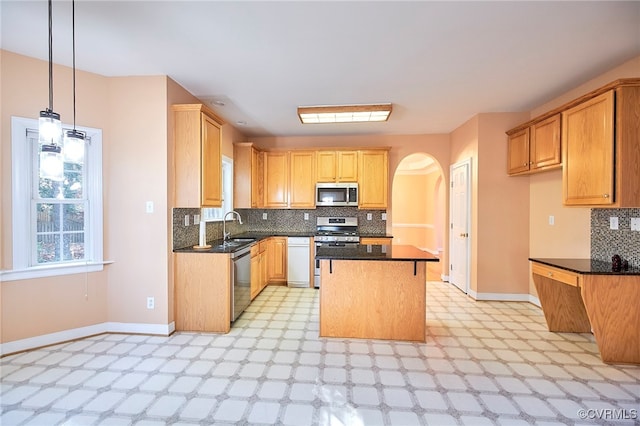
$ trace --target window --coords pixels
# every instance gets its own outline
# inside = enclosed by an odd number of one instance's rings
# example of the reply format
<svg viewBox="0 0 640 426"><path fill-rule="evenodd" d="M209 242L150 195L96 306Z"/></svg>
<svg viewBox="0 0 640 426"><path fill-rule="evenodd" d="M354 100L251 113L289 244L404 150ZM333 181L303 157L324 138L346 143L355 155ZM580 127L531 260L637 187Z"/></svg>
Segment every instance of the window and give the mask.
<svg viewBox="0 0 640 426"><path fill-rule="evenodd" d="M230 157L222 156L222 207L218 208L202 208L202 217L204 221L222 221L225 213L233 209L233 161Z"/></svg>
<svg viewBox="0 0 640 426"><path fill-rule="evenodd" d="M64 180L59 182L39 177L39 159L38 120L12 117L12 194L13 270L3 273L3 281L102 270L102 133L100 129L77 128L87 133L84 156L74 161L64 161Z"/></svg>

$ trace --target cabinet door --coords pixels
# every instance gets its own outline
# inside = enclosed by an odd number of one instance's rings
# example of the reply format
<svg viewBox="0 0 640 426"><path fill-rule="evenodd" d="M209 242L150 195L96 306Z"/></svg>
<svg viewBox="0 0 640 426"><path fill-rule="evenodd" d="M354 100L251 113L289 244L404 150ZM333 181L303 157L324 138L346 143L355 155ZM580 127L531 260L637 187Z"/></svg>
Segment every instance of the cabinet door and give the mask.
<svg viewBox="0 0 640 426"><path fill-rule="evenodd" d="M364 209L383 209L387 208L388 166L387 151L379 150L365 150L359 152L359 208Z"/></svg>
<svg viewBox="0 0 640 426"><path fill-rule="evenodd" d="M530 163L529 155L530 151L529 146L529 140L530 138L528 126L527 128L508 136L508 161L507 170L508 174L515 174L529 171L529 161Z"/></svg>
<svg viewBox="0 0 640 426"><path fill-rule="evenodd" d="M287 262L287 237L272 237L270 240L270 245L268 250L269 266L269 282L286 282Z"/></svg>
<svg viewBox="0 0 640 426"><path fill-rule="evenodd" d="M316 153L317 163L317 167L316 182L335 182L336 178L336 174L337 162L336 155L335 151L319 151Z"/></svg>
<svg viewBox="0 0 640 426"><path fill-rule="evenodd" d="M337 151L337 182L358 182L358 151Z"/></svg>
<svg viewBox="0 0 640 426"><path fill-rule="evenodd" d="M275 207L284 208L288 207L288 191L289 187L288 182L289 173L288 160L288 152L264 152L264 207Z"/></svg>
<svg viewBox="0 0 640 426"><path fill-rule="evenodd" d="M315 152L311 151L291 151L289 160L290 164L290 181L289 204L291 208L315 208L315 161Z"/></svg>
<svg viewBox="0 0 640 426"><path fill-rule="evenodd" d="M264 171L263 162L263 157L260 151L252 147L251 152L251 208L258 208L263 206L263 199L264 195L263 184L263 179L262 179Z"/></svg>
<svg viewBox="0 0 640 426"><path fill-rule="evenodd" d="M251 282L250 287L251 301L259 294L263 287L262 284L261 268L260 264L261 256L260 254L256 254L251 257Z"/></svg>
<svg viewBox="0 0 640 426"><path fill-rule="evenodd" d="M215 121L204 114L201 114L202 120L201 124L202 128L201 157L201 207L222 207L222 169L221 146L220 127Z"/></svg>
<svg viewBox="0 0 640 426"><path fill-rule="evenodd" d="M546 168L561 164L561 147L560 140L561 118L560 113L531 126L530 145L530 169Z"/></svg>
<svg viewBox="0 0 640 426"><path fill-rule="evenodd" d="M611 205L614 201L614 93L610 91L567 110L562 113L563 178L563 189L564 205Z"/></svg>

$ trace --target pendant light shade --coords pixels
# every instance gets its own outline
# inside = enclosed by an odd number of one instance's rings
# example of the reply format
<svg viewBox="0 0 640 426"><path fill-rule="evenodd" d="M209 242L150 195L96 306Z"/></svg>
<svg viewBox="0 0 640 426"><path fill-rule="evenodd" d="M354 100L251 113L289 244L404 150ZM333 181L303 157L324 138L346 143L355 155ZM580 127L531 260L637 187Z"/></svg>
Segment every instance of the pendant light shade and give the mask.
<svg viewBox="0 0 640 426"><path fill-rule="evenodd" d="M42 145L39 157L39 172L40 178L49 179L56 181L62 181L64 178L64 161L60 145Z"/></svg>
<svg viewBox="0 0 640 426"><path fill-rule="evenodd" d="M75 130L65 130L64 141L64 150L63 150L65 162L81 164L84 162L85 142L85 133Z"/></svg>
<svg viewBox="0 0 640 426"><path fill-rule="evenodd" d="M62 137L62 127L59 114L48 109L40 112L39 123L39 142L43 145L60 145Z"/></svg>

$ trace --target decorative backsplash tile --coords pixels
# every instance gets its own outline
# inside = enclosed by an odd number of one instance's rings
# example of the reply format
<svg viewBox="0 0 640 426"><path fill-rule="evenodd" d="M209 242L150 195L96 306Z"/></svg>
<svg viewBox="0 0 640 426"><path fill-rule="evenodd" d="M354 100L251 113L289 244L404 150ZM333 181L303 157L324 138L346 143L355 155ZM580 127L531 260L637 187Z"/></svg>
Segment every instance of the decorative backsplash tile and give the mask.
<svg viewBox="0 0 640 426"><path fill-rule="evenodd" d="M640 267L640 231L631 231L630 226L631 218L640 218L640 209L636 208L626 209L599 209L591 209L591 258L604 261L611 262L612 256L618 254L623 259L628 261L630 266L636 267ZM614 230L610 229L610 217L618 217L618 230Z"/></svg>
<svg viewBox="0 0 640 426"><path fill-rule="evenodd" d="M237 221L227 221L227 231L233 235L245 232L275 233L294 232L303 232L314 233L316 226L316 216L333 216L358 217L359 231L364 234L386 235L386 221L382 219L382 214L387 212L380 210L360 210L354 207L319 207L315 209L236 209L244 221L241 226ZM199 223L193 223L194 215L200 215L200 208L173 208L173 248L183 248L197 244L199 236ZM208 241L212 241L223 237L223 222L207 222L206 228ZM185 215L189 215L189 225L185 226ZM367 220L367 213L371 213L371 220ZM268 219L262 219L265 212ZM305 213L308 213L308 220L305 220Z"/></svg>

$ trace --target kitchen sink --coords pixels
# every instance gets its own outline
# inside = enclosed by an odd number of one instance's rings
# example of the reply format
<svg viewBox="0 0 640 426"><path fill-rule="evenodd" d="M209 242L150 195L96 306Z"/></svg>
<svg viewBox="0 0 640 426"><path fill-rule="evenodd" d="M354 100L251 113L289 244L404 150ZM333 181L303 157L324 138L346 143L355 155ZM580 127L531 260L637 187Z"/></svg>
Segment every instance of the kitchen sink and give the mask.
<svg viewBox="0 0 640 426"><path fill-rule="evenodd" d="M257 239L253 238L231 238L227 240L227 244L232 243L246 243L253 242Z"/></svg>

